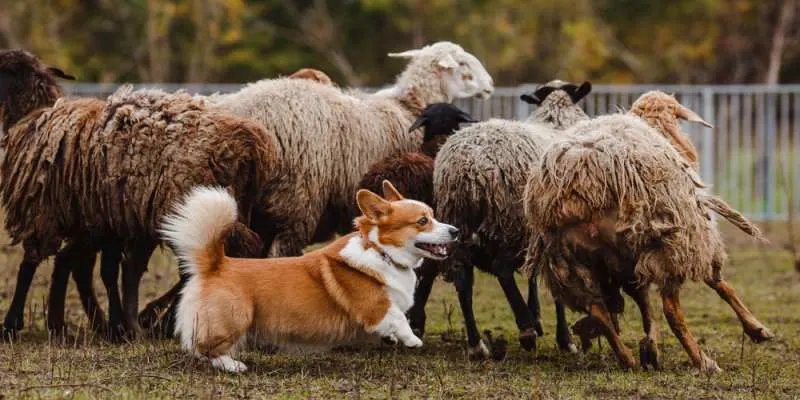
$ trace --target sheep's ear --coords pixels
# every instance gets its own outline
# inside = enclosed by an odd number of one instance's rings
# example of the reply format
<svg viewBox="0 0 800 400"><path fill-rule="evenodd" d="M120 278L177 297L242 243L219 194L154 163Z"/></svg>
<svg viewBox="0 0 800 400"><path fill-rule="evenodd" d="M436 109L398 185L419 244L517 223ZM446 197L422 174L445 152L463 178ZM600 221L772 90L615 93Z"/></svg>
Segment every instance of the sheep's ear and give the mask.
<svg viewBox="0 0 800 400"><path fill-rule="evenodd" d="M374 222L378 221L382 217L388 214L391 208L390 203L376 194L366 189L362 189L358 191L356 196L357 204L362 213L370 220Z"/></svg>
<svg viewBox="0 0 800 400"><path fill-rule="evenodd" d="M585 81L577 89L574 93L570 95L573 102L577 104L582 99L591 92L592 88L591 82Z"/></svg>
<svg viewBox="0 0 800 400"><path fill-rule="evenodd" d="M60 68L54 67L50 66L52 67L47 67L47 71L52 75L59 78L70 80L74 80L77 79L73 76L66 73L62 70Z"/></svg>
<svg viewBox="0 0 800 400"><path fill-rule="evenodd" d="M697 114L693 111L680 104L676 111L676 116L681 119L687 120L687 121L699 123L709 128L713 128L714 126L704 120Z"/></svg>
<svg viewBox="0 0 800 400"><path fill-rule="evenodd" d="M421 115L423 116L418 117L411 126L408 130L408 132L411 132L417 129L426 124L428 120L427 116Z"/></svg>
<svg viewBox="0 0 800 400"><path fill-rule="evenodd" d="M418 55L422 51L418 49L411 49L413 50L409 50L398 53L388 53L388 57L395 58L412 58Z"/></svg>
<svg viewBox="0 0 800 400"><path fill-rule="evenodd" d="M541 102L536 95L532 93L533 94L524 94L520 96L520 99L525 102L531 104L540 105Z"/></svg>
<svg viewBox="0 0 800 400"><path fill-rule="evenodd" d="M442 68L445 69L449 69L451 70L457 68L459 64L458 63L450 54L446 54L438 60L437 65Z"/></svg>
<svg viewBox="0 0 800 400"><path fill-rule="evenodd" d="M382 188L383 194L385 199L391 202L396 201L404 200L405 198L392 184L389 180L383 180L382 184Z"/></svg>
<svg viewBox="0 0 800 400"><path fill-rule="evenodd" d="M459 122L463 122L467 123L478 122L478 121L474 119L471 115L462 110L459 110L458 116Z"/></svg>

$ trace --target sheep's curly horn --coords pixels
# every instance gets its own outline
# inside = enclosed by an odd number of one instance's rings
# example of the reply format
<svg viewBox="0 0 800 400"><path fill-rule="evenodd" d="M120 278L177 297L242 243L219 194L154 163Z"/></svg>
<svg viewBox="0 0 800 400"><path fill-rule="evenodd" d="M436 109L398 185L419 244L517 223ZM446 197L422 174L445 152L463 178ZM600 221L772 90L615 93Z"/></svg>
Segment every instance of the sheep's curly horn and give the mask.
<svg viewBox="0 0 800 400"><path fill-rule="evenodd" d="M693 111L680 104L676 111L676 117L692 122L696 122L701 124L709 128L713 128L713 125L709 123L704 120L697 114Z"/></svg>

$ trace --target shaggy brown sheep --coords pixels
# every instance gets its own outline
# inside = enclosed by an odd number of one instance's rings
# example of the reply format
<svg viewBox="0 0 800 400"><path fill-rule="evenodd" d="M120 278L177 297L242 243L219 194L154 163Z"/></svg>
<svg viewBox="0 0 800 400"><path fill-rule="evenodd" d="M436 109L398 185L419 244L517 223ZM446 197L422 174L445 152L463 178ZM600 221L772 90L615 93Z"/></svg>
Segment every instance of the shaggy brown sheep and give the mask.
<svg viewBox="0 0 800 400"><path fill-rule="evenodd" d="M196 185L216 185L226 187L234 193L240 203L243 224L259 220L261 200L257 194L270 184L271 163L274 158L275 144L267 141L263 128L242 118L230 115L184 93L170 94L152 90L132 91L130 87L123 87L107 99L61 98L62 91L55 78L68 76L58 69L42 65L36 57L24 51L0 51L0 112L3 124L2 147L5 153L0 169L3 184L0 195L6 210L6 228L14 243L22 243L25 254L19 270L15 295L4 323L4 337L12 336L23 327L22 313L28 288L39 262L58 252L63 240L68 244L55 263L59 278L69 269L85 278L79 280L85 284L96 250L114 243L126 255L123 265L123 302L126 328L133 333L139 330L137 321L138 283L152 251L159 241L156 229L162 214L180 197ZM47 322L51 329L63 329L63 311L52 310L54 318ZM63 304L60 292L65 280L59 279L52 304ZM85 285L78 284L82 299L93 301ZM247 248L259 248L257 243Z"/></svg>
<svg viewBox="0 0 800 400"><path fill-rule="evenodd" d="M620 340L614 316L622 302L618 292L620 287L633 296L642 311L646 336L640 343L640 363L659 368L658 333L651 316L647 296L649 285L654 284L660 288L666 318L696 367L711 372L720 370L715 361L703 353L686 326L677 293L685 279L701 280L714 289L733 308L751 339L758 342L773 338L772 333L751 314L721 275L726 256L720 233L710 213L717 212L747 232L758 236L758 229L720 199L706 193L693 167L698 159L688 136L679 129L679 118L708 124L672 97L659 92L650 92L638 98L628 115L612 115L577 124L567 131L569 139L556 143L543 154L539 165L531 169L525 195L526 216L531 235L525 269L537 268L555 296L573 309L589 313L591 320L583 320L578 329L586 331L596 330L605 335L622 365L628 368L637 366L632 353Z"/></svg>

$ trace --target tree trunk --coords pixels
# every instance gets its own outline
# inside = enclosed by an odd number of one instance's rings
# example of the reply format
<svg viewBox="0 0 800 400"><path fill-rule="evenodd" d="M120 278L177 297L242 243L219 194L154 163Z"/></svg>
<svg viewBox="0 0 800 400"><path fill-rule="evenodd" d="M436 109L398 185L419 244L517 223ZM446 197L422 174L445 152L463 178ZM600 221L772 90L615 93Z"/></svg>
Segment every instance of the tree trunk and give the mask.
<svg viewBox="0 0 800 400"><path fill-rule="evenodd" d="M792 23L797 5L797 0L784 0L779 13L778 22L773 33L772 45L770 53L769 64L765 79L765 84L777 84L779 80L779 76L782 62L782 56L787 34Z"/></svg>

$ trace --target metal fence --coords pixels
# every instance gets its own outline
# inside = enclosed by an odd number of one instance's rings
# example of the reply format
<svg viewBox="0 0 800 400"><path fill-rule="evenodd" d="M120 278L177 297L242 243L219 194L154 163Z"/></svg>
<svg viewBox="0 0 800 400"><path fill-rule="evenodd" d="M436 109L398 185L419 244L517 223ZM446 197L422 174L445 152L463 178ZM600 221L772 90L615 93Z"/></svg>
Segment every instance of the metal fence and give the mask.
<svg viewBox="0 0 800 400"><path fill-rule="evenodd" d="M750 217L757 220L786 220L792 210L796 216L800 211L800 85L595 85L592 92L581 104L590 116L615 112L620 108L628 108L639 95L647 91L656 89L675 94L680 102L695 111L715 127L708 129L696 124L683 123L683 128L690 134L700 153L700 172L705 181L712 185L712 190ZM519 100L520 94L534 90L536 86L530 85L498 88L490 100L457 100L457 104L478 119L499 118L522 119L532 111L532 106ZM222 84L163 84L159 85L137 85L137 87L159 87L169 90L183 89L191 93L223 93L237 90L242 85ZM117 85L75 84L66 86L69 93L90 96L103 96L112 92Z"/></svg>

